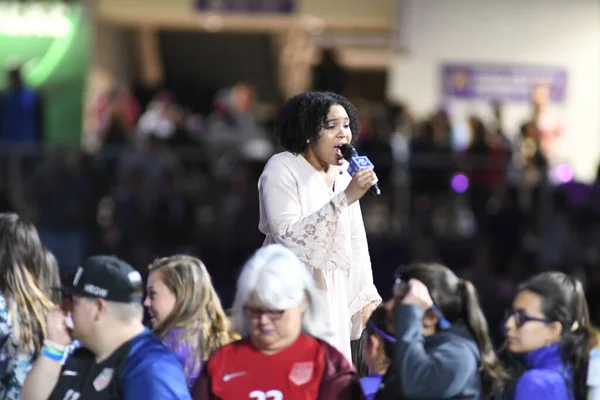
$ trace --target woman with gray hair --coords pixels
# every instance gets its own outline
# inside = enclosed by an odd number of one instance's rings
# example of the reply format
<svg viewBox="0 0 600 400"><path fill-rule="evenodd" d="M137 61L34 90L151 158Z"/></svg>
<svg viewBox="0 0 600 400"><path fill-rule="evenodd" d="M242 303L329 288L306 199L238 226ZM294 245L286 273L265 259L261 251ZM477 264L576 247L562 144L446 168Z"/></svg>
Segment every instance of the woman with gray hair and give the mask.
<svg viewBox="0 0 600 400"><path fill-rule="evenodd" d="M238 281L234 305L235 330L243 336L241 340L227 345L218 350L206 364L192 392L194 400L223 399L239 399L244 398L278 400L291 398L338 399L363 399L357 374L354 368L339 351L326 342L330 331L323 304L317 293L314 282L306 268L292 251L280 245L276 244L260 248L244 266Z"/></svg>

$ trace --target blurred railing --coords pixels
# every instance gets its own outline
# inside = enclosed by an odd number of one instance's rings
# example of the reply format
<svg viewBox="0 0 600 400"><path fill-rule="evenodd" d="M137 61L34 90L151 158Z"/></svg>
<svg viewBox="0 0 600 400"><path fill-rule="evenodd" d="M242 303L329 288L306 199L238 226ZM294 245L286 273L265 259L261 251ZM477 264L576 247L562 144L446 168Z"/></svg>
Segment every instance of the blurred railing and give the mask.
<svg viewBox="0 0 600 400"><path fill-rule="evenodd" d="M239 268L262 242L263 237L258 230L258 202L257 181L266 160L246 159L226 148L218 154L201 147L168 148L169 155L175 155L177 176L182 180L179 186L193 209L193 218L181 217L170 226L168 209L163 207L145 213L147 220L135 219L139 209L127 206L119 215L118 208L130 183L123 171L124 160L132 155L133 149L113 148L88 157L77 149L40 147L4 147L0 148L0 193L9 198L14 210L36 222L45 244L55 253L63 270L70 271L88 254L117 254L144 272L154 257L183 252L200 256L206 264L224 304L231 304ZM515 207L527 216L528 231L535 233L547 221L551 186L543 167L532 165L525 167L506 158L477 157L463 154L413 155L400 161L387 152L366 152L376 166L383 195L379 199L368 194L360 201L368 236L375 283L384 299L390 296L389 278L398 266L414 260L439 261L457 270L480 263L491 263L490 280L500 282L500 273L506 282L516 282L537 271L538 265L556 268L554 264L543 265L538 259L544 248L526 248L527 233L515 228L510 213L501 214L502 207ZM596 249L600 226L595 235L570 231L564 233L579 245L563 264L572 270L579 265L597 265L583 259L587 248ZM479 292L492 298L484 306L490 322L499 321L503 306L488 285ZM486 231L485 214L509 221L485 242ZM163 193L169 182L157 180L143 190L142 200ZM62 215L80 215L79 224L56 228ZM87 191L69 190L69 182L79 186L90 182L92 196L83 196ZM146 167L165 155L142 153ZM554 232L566 228L560 224L551 226L545 232ZM92 203L90 207L81 207L77 196ZM65 208L80 208L84 213L65 213ZM486 170L492 178L488 183L481 175ZM560 247L549 241L545 248ZM67 192L62 202L60 190ZM467 269L467 273L475 273L477 268ZM180 235L191 227L191 233ZM498 324L497 333L502 338L501 331ZM493 313L500 306L500 314Z"/></svg>
<svg viewBox="0 0 600 400"><path fill-rule="evenodd" d="M531 192L540 190L547 194L549 189L547 173L537 166L517 166L507 158L450 153L412 155L400 161L387 152L368 152L379 176L383 195L378 199L367 196L363 199L363 211L368 232L401 235L412 232L423 214L435 214L438 219L445 219L445 229L437 229L439 234L467 236L474 233L473 201L492 201L492 208L499 207L508 186L518 191L518 203L527 210L545 210L549 195L538 195L542 202L533 205ZM239 153L225 149L220 153L208 152L201 147L169 147L168 152L177 162L180 177L186 190L193 199L199 228L213 232L224 230L223 234L227 237L227 230L238 223L237 218L240 214L249 215L251 223L257 222L258 215L256 183L265 161L244 159ZM33 177L50 171L55 168L73 171L86 167L91 179L101 179L103 184L99 194L102 199L113 195L123 178L119 173L119 166L124 157L134 154L132 148L118 148L106 149L96 155L86 155L77 149L30 146L1 147L0 152L1 186L17 211L35 216L36 203L44 199L32 199L29 190L34 181ZM482 174L491 176L490 182L482 181Z"/></svg>

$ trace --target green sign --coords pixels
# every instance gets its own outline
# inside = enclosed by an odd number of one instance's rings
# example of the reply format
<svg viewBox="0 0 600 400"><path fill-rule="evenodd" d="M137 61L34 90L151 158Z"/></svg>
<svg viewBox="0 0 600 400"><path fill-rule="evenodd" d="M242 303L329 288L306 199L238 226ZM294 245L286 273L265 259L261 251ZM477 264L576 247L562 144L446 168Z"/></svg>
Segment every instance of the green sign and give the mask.
<svg viewBox="0 0 600 400"><path fill-rule="evenodd" d="M46 142L52 144L79 145L82 127L83 97L89 57L88 51L91 39L90 29L84 9L78 5L66 5L62 3L9 3L0 5L0 64L3 68L16 61L22 64L25 81L28 85L38 90L42 97L44 113L44 127ZM0 87L6 87L6 74L1 74L0 79Z"/></svg>

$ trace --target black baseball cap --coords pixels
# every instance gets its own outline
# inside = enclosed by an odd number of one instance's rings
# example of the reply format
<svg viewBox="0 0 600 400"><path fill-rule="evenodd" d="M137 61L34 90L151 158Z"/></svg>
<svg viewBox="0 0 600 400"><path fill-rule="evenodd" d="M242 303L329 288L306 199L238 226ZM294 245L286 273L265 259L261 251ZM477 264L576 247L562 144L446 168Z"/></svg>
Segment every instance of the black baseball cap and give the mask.
<svg viewBox="0 0 600 400"><path fill-rule="evenodd" d="M143 298L143 283L141 274L130 265L114 256L100 255L90 257L84 262L83 266L78 267L75 276L71 285L62 286L61 290L66 294L84 297L95 298L102 298L108 301L127 303L140 303Z"/></svg>

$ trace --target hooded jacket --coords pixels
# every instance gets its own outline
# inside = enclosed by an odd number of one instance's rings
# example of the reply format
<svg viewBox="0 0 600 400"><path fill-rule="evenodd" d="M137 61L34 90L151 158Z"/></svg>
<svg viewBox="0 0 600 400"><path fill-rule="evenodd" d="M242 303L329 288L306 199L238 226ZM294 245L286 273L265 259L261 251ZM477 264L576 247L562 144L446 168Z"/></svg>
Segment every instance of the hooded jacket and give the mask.
<svg viewBox="0 0 600 400"><path fill-rule="evenodd" d="M423 337L422 324L423 311L414 306L400 304L395 308L396 339L394 361L384 377L375 400L400 399L453 399L478 400L488 398L481 393L480 358L478 346L468 327L461 324L455 324L428 337Z"/></svg>

